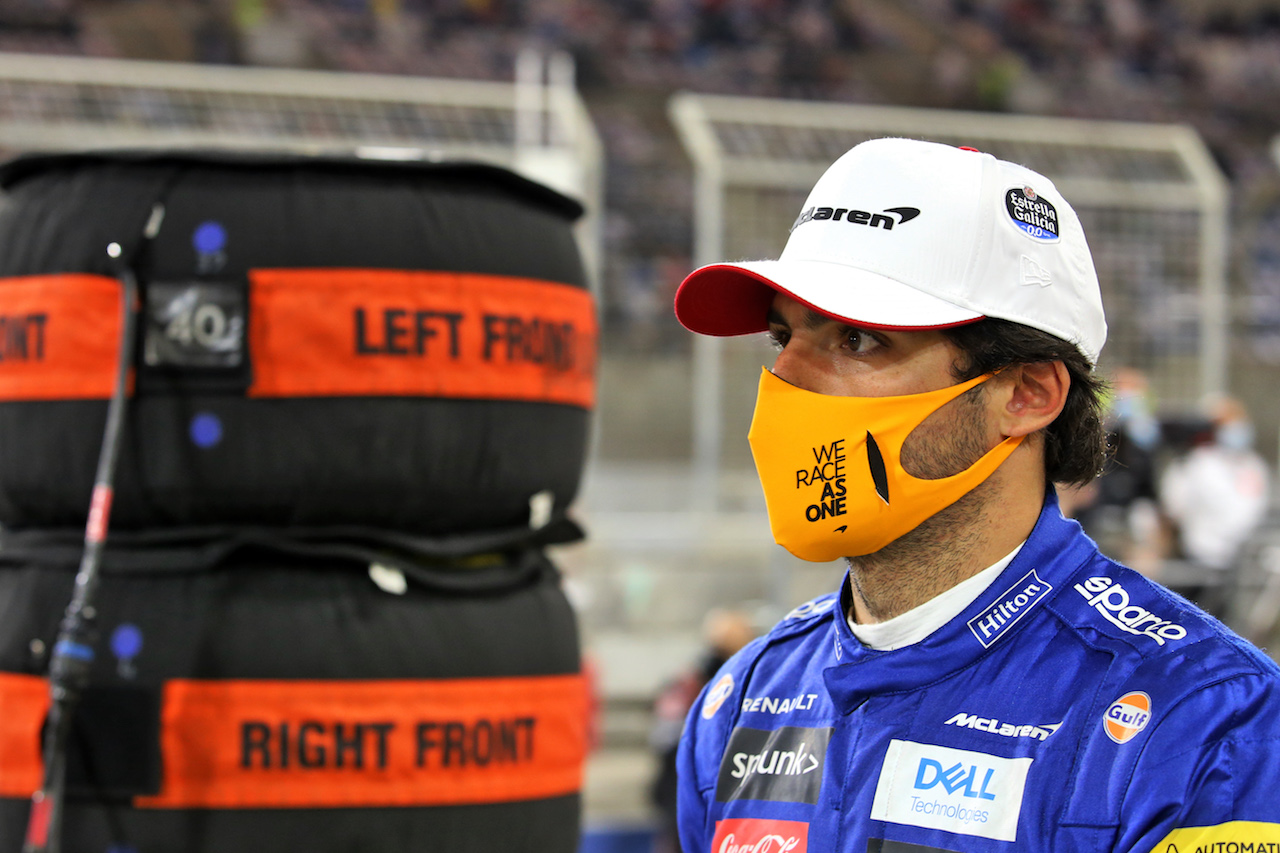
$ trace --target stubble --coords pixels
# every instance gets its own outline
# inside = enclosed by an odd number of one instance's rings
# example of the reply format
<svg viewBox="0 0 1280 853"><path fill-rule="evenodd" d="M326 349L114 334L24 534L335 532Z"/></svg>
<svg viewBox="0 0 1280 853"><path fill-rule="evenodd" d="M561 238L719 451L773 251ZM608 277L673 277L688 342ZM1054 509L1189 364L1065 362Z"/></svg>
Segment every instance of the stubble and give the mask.
<svg viewBox="0 0 1280 853"><path fill-rule="evenodd" d="M909 611L966 579L971 573L962 557L981 545L981 533L991 522L988 496L993 490L990 478L874 554L848 558L851 582L873 618L880 622ZM909 435L902 448L901 463L907 474L922 479L937 479L955 475L975 464L990 448L984 408L984 389L980 384L934 415Z"/></svg>

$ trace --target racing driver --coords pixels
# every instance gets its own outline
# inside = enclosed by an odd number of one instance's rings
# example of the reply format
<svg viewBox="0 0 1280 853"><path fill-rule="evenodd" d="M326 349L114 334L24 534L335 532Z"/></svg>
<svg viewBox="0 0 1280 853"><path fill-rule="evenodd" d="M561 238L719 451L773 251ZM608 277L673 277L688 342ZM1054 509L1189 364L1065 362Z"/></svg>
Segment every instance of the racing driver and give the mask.
<svg viewBox="0 0 1280 853"><path fill-rule="evenodd" d="M815 184L778 260L710 265L690 273L676 295L675 314L693 332L719 336L767 332L779 350L774 367L763 371L749 437L776 542L803 560L847 559L848 574L838 591L804 604L732 658L710 682L689 713L680 750L679 819L685 853L900 853L1018 851L1280 852L1280 669L1266 656L1185 600L1107 558L1058 507L1053 484L1086 484L1106 461L1096 364L1107 333L1097 277L1079 219L1051 182L1040 174L974 150L903 139L875 139L847 151Z"/></svg>

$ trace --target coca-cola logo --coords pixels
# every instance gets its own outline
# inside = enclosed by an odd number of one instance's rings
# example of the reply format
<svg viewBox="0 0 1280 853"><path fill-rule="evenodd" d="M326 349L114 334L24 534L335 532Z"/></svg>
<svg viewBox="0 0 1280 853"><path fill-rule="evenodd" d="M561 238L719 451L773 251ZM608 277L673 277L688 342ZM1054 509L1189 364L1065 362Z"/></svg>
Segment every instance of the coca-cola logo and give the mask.
<svg viewBox="0 0 1280 853"><path fill-rule="evenodd" d="M738 843L735 835L731 833L722 840L717 850L721 853L787 853L795 850L802 842L798 836L785 837L777 834L768 835L758 840Z"/></svg>
<svg viewBox="0 0 1280 853"><path fill-rule="evenodd" d="M716 823L716 831L711 848L714 853L807 853L807 838L809 823L783 820L753 819L722 819Z"/></svg>

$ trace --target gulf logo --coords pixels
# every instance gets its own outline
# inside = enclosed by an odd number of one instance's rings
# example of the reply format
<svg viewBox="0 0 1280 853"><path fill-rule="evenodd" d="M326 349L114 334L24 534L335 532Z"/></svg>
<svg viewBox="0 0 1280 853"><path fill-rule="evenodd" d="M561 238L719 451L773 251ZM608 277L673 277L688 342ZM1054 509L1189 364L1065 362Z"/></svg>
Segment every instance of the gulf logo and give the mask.
<svg viewBox="0 0 1280 853"><path fill-rule="evenodd" d="M1110 705L1104 714L1104 728L1108 736L1117 743L1122 744L1131 740L1146 727L1151 718L1151 699L1146 693L1135 691L1124 695Z"/></svg>
<svg viewBox="0 0 1280 853"><path fill-rule="evenodd" d="M704 719L708 720L712 718L727 699L734 689L734 680L731 673L725 673L707 693L704 699L701 714Z"/></svg>

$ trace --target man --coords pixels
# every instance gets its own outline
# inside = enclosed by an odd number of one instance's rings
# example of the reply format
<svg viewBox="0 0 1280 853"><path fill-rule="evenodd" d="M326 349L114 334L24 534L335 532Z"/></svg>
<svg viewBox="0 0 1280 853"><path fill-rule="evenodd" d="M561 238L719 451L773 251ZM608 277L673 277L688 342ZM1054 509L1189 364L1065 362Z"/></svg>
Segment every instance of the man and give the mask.
<svg viewBox="0 0 1280 853"><path fill-rule="evenodd" d="M1280 668L1188 603L1100 555L1091 541L1058 511L1052 483L1087 483L1104 461L1096 364L1106 331L1096 274L1077 216L1046 177L979 152L923 142L883 138L859 145L840 158L815 185L779 260L706 266L687 277L676 297L676 315L691 331L722 336L767 331L781 350L772 371L763 372L750 438L776 541L804 560L848 559L848 580L838 592L803 605L729 661L690 710L680 753L680 824L685 851L895 851L1280 851Z"/></svg>
<svg viewBox="0 0 1280 853"><path fill-rule="evenodd" d="M1177 527L1182 553L1209 572L1224 572L1235 568L1241 549L1264 519L1269 503L1269 475L1266 463L1253 448L1253 428L1246 408L1237 398L1223 395L1206 402L1212 431L1208 439L1169 466L1162 479L1160 496L1164 510Z"/></svg>

